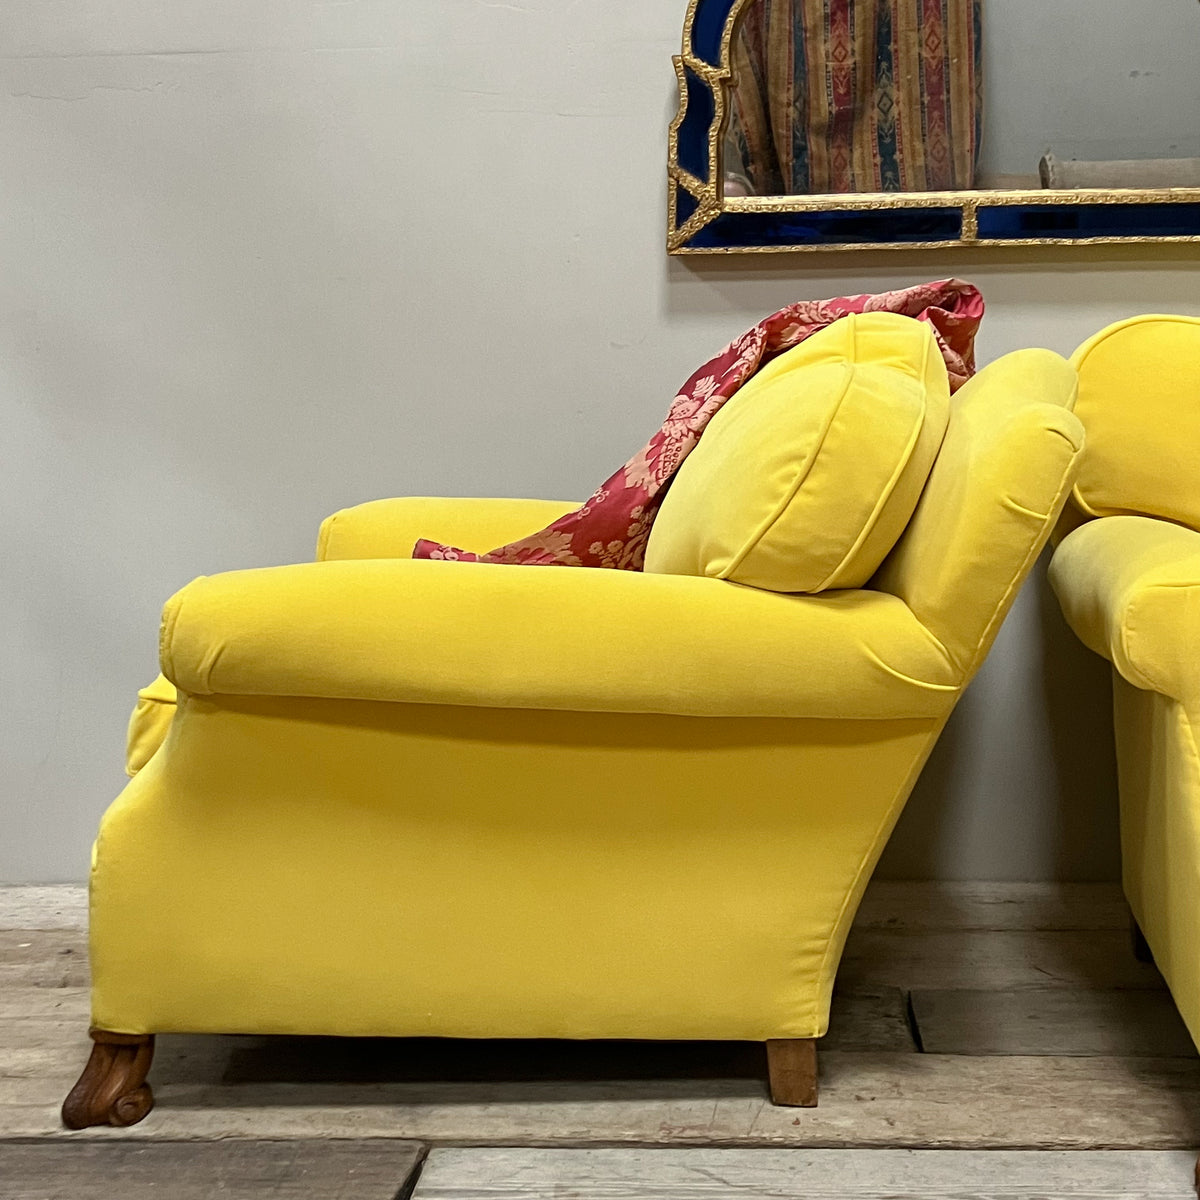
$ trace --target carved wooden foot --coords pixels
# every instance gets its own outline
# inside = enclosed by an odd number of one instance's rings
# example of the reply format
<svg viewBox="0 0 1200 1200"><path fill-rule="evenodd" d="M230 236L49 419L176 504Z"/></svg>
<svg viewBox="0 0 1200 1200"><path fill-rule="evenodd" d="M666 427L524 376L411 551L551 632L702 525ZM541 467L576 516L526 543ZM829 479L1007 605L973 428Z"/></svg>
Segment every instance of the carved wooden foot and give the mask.
<svg viewBox="0 0 1200 1200"><path fill-rule="evenodd" d="M90 1058L80 1078L63 1103L62 1120L69 1129L78 1129L100 1125L129 1126L141 1121L153 1107L152 1089L144 1082L153 1058L154 1040L153 1035L127 1035L92 1029L90 1035L94 1043Z"/></svg>
<svg viewBox="0 0 1200 1200"><path fill-rule="evenodd" d="M775 1105L797 1107L818 1107L817 1044L816 1039L777 1039L766 1041L771 1097Z"/></svg>

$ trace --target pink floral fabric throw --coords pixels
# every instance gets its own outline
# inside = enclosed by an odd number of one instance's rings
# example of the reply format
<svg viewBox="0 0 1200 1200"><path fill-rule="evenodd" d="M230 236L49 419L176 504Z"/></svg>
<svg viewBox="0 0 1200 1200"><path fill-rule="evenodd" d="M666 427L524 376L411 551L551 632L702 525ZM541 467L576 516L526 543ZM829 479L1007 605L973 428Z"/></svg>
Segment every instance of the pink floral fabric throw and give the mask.
<svg viewBox="0 0 1200 1200"><path fill-rule="evenodd" d="M711 418L754 374L771 360L847 314L889 312L910 316L931 325L949 371L952 391L958 388L974 374L974 339L984 312L983 297L974 286L953 278L888 293L799 302L780 311L750 329L692 375L673 402L664 424L647 445L604 483L583 506L536 533L481 555L426 540L418 541L412 557L516 565L577 566L641 570L651 526L672 477L698 441Z"/></svg>

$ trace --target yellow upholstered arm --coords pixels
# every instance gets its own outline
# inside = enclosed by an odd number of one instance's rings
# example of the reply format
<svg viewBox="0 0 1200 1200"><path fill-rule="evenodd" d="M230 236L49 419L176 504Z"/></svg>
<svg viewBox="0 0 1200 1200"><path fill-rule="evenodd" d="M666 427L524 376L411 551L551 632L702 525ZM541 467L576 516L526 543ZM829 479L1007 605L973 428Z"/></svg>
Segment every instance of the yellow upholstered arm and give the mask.
<svg viewBox="0 0 1200 1200"><path fill-rule="evenodd" d="M335 513L322 524L317 549L318 560L408 558L417 538L430 537L476 552L489 550L542 528L578 506L576 502L511 499L465 499L413 497L370 502ZM127 733L126 772L135 775L157 751L170 727L176 707L176 688L162 674L140 693Z"/></svg>
<svg viewBox="0 0 1200 1200"><path fill-rule="evenodd" d="M1086 524L1069 535L1058 548L1050 567L1050 579L1070 626L1089 648L1109 659L1124 678L1138 688L1155 691L1191 705L1200 701L1200 532L1150 517L1107 517Z"/></svg>
<svg viewBox="0 0 1200 1200"><path fill-rule="evenodd" d="M394 558L408 558L417 538L430 537L479 553L531 533L577 507L577 502L512 499L465 499L413 497L370 502L335 513L322 524L317 551L318 560ZM126 772L133 776L148 762L162 743L173 719L176 703L176 688L162 675L141 691L127 731Z"/></svg>
<svg viewBox="0 0 1200 1200"><path fill-rule="evenodd" d="M186 693L296 696L520 708L726 716L900 718L937 716L948 710L961 682L936 641L894 595L846 591L818 597L787 597L708 578L648 575L623 571L391 560L330 562L233 573L196 580L168 603L162 627L162 671Z"/></svg>
<svg viewBox="0 0 1200 1200"><path fill-rule="evenodd" d="M390 558L409 558L416 541L424 537L476 553L485 552L535 532L577 507L579 502L514 499L469 499L406 497L371 502L337 512L325 520L320 530L317 553L318 560Z"/></svg>

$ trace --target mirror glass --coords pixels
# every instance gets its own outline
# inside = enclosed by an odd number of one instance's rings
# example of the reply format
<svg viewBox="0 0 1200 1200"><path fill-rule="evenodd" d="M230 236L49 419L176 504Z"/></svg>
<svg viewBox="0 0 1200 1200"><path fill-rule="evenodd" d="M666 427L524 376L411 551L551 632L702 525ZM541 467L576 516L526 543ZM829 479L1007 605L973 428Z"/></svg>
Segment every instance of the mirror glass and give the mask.
<svg viewBox="0 0 1200 1200"><path fill-rule="evenodd" d="M747 0L732 36L730 114L721 148L725 197L970 190L1200 187L1200 4L1193 0L816 0Z"/></svg>

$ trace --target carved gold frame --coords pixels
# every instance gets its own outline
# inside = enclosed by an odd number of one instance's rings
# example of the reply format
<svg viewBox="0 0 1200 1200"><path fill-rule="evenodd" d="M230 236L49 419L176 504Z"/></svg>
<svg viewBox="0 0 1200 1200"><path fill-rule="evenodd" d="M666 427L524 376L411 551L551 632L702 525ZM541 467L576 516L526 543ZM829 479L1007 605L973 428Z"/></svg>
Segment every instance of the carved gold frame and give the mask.
<svg viewBox="0 0 1200 1200"><path fill-rule="evenodd" d="M670 127L668 142L668 253L672 255L707 254L746 254L855 249L942 249L951 247L1105 245L1125 243L1200 243L1200 188L1173 189L981 190L949 192L747 197L724 197L721 153L732 81L731 46L737 19L750 0L689 0L683 34L682 53L673 58L679 90L679 109ZM707 132L707 180L684 167L680 161L680 135L689 111L688 73L712 94L713 116ZM880 214L879 236L799 240L788 235L785 229L837 213L860 231L871 224L854 216ZM923 210L959 227L957 236L889 240L884 223L902 217L919 230ZM702 12L711 28L724 9L725 17L716 62L701 56L695 49L696 22ZM775 217L782 233L762 235L763 215ZM1028 235L1038 225L1063 227L1057 233ZM722 244L711 236L720 225L727 228ZM740 238L738 225L747 230L757 223L760 231Z"/></svg>

